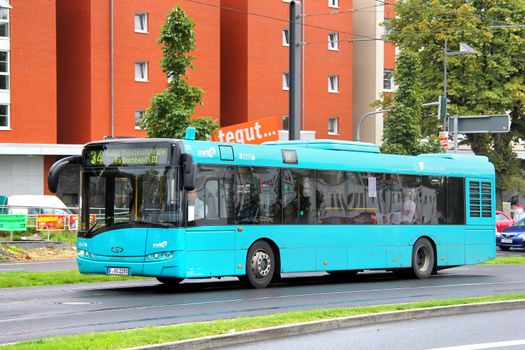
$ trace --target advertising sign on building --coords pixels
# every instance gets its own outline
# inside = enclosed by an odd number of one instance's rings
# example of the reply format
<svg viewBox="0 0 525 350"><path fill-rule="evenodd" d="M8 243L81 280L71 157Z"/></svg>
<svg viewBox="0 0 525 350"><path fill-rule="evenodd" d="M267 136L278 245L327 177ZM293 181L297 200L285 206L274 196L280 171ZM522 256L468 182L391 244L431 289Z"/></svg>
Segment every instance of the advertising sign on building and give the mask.
<svg viewBox="0 0 525 350"><path fill-rule="evenodd" d="M238 124L218 129L212 134L212 141L219 142L250 144L260 144L267 141L278 141L278 136L279 124L280 120L276 117L271 117Z"/></svg>
<svg viewBox="0 0 525 350"><path fill-rule="evenodd" d="M0 214L0 231L26 231L27 227L27 215L14 215Z"/></svg>
<svg viewBox="0 0 525 350"><path fill-rule="evenodd" d="M36 223L36 227L37 231L62 231L65 229L66 215L61 215L41 214L37 216Z"/></svg>

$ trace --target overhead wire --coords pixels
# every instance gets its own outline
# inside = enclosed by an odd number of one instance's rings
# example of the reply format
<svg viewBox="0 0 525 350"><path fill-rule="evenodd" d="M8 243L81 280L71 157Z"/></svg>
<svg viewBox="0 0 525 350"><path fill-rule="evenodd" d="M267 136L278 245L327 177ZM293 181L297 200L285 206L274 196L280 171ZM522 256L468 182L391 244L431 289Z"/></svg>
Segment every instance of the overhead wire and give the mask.
<svg viewBox="0 0 525 350"><path fill-rule="evenodd" d="M253 16L286 23L290 23L289 19L280 18L255 12L241 10L239 9L221 5L213 4L198 0L185 0L185 1L198 4L205 6L223 9L225 10ZM292 21L293 24L297 24L306 27L318 29L327 31L332 32L336 32L348 35L355 36L363 38L373 39L373 37L356 33L338 30L338 29L304 23L297 21Z"/></svg>

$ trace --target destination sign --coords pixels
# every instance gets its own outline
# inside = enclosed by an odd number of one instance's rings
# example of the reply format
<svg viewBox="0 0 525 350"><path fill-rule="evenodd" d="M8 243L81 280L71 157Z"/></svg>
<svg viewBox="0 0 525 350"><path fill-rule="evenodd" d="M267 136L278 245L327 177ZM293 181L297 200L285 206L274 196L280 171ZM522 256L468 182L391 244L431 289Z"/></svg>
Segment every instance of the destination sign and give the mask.
<svg viewBox="0 0 525 350"><path fill-rule="evenodd" d="M134 146L125 148L120 145L117 148L112 145L104 145L102 146L87 149L85 155L84 166L88 167L97 166L120 166L141 165L145 166L164 165L169 164L170 147L166 145L150 147L145 146L135 147Z"/></svg>

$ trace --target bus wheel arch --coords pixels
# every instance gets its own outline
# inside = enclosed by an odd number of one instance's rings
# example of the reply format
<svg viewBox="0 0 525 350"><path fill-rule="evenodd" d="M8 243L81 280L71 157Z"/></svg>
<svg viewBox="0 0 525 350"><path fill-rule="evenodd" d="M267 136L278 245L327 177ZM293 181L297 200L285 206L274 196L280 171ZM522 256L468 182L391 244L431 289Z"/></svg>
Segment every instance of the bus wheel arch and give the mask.
<svg viewBox="0 0 525 350"><path fill-rule="evenodd" d="M412 265L412 273L415 277L419 279L423 279L428 278L431 274L436 273L437 269L437 251L435 243L430 237L426 236L420 236L413 245L411 261Z"/></svg>
<svg viewBox="0 0 525 350"><path fill-rule="evenodd" d="M278 247L272 240L266 239L259 239L253 243L247 251L246 260L246 280L253 288L264 288L280 276L280 255Z"/></svg>

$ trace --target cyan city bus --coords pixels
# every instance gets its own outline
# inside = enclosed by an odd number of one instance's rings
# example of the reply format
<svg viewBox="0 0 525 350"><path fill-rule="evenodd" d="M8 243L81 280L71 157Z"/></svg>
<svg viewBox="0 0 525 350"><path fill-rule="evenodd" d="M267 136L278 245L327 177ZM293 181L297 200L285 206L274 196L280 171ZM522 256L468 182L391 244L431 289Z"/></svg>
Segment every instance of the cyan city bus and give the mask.
<svg viewBox="0 0 525 350"><path fill-rule="evenodd" d="M495 180L494 167L485 157L443 154L408 156L382 154L374 144L322 140L275 142L259 145L248 145L172 139L121 139L93 142L86 145L81 156L68 157L57 162L50 171L49 180L50 189L56 191L60 171L68 164L81 163L81 223L78 233L78 264L80 273L140 276L153 276L163 283L176 284L185 279L226 276L236 276L257 288L265 287L282 273L293 272L326 271L333 275L350 276L360 271L377 269L408 272L418 278L425 278L441 269L467 264L477 264L495 257Z"/></svg>

